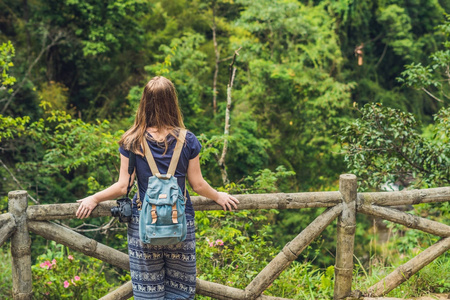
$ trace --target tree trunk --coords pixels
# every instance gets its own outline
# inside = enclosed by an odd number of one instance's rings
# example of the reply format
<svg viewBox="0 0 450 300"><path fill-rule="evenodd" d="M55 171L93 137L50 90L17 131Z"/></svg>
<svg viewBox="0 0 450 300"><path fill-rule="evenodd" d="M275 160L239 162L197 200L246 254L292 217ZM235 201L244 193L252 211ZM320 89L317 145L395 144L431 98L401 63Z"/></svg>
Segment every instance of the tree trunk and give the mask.
<svg viewBox="0 0 450 300"><path fill-rule="evenodd" d="M212 20L213 24L212 29L213 38L213 42L215 54L215 67L213 81L213 113L216 114L217 110L217 82L219 69L220 57L220 51L218 47L216 36L216 21L215 23L216 8L215 1L212 8L213 16Z"/></svg>

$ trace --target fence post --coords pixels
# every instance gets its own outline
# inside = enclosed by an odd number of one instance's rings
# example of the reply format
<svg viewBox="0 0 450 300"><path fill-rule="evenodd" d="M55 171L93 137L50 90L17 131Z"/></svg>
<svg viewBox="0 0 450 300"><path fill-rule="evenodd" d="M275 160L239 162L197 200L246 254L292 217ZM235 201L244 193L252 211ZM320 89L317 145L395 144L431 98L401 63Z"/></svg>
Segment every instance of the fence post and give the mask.
<svg viewBox="0 0 450 300"><path fill-rule="evenodd" d="M31 240L29 234L27 223L27 216L26 212L28 204L27 201L27 191L13 191L8 193L8 205L9 211L13 216L15 220L17 228L11 239L12 270L13 288L13 298L19 300L32 299L32 284L31 261Z"/></svg>
<svg viewBox="0 0 450 300"><path fill-rule="evenodd" d="M343 210L337 221L337 242L336 251L335 274L334 299L336 300L345 299L345 297L350 296L352 283L353 263L354 241L356 222L356 208L357 186L357 179L355 175L351 174L340 175L339 190L341 192L343 200Z"/></svg>

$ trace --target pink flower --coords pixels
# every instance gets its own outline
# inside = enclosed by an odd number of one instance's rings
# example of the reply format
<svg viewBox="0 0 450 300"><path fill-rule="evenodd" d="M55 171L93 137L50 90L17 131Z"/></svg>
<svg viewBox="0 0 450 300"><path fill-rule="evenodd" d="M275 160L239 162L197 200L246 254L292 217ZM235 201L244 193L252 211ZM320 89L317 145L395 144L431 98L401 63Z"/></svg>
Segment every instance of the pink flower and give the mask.
<svg viewBox="0 0 450 300"><path fill-rule="evenodd" d="M42 268L46 268L48 270L52 268L52 263L50 261L46 261L40 264L41 269Z"/></svg>
<svg viewBox="0 0 450 300"><path fill-rule="evenodd" d="M52 281L48 281L47 284L50 285L52 284Z"/></svg>
<svg viewBox="0 0 450 300"><path fill-rule="evenodd" d="M215 245L221 246L225 245L224 244L223 240L219 239L215 241Z"/></svg>
<svg viewBox="0 0 450 300"><path fill-rule="evenodd" d="M74 283L74 279L71 279L72 284L75 286L76 286L75 281Z"/></svg>
<svg viewBox="0 0 450 300"><path fill-rule="evenodd" d="M74 258L72 255L68 255L68 259L71 260L75 259Z"/></svg>
<svg viewBox="0 0 450 300"><path fill-rule="evenodd" d="M70 284L67 280L65 281L64 282L64 288L68 288Z"/></svg>
<svg viewBox="0 0 450 300"><path fill-rule="evenodd" d="M57 261L56 263L56 259L53 259L51 263L52 265L56 265Z"/></svg>
<svg viewBox="0 0 450 300"><path fill-rule="evenodd" d="M209 242L209 247L214 247L214 243L213 242Z"/></svg>
<svg viewBox="0 0 450 300"><path fill-rule="evenodd" d="M80 279L80 277L78 276L76 276L74 277L75 281L79 281Z"/></svg>

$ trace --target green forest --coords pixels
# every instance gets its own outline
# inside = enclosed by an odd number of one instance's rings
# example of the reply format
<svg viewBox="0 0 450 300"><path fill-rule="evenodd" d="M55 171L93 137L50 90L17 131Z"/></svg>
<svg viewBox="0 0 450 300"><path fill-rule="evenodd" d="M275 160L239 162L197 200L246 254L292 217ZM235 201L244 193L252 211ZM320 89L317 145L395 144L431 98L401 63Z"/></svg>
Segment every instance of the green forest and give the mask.
<svg viewBox="0 0 450 300"><path fill-rule="evenodd" d="M25 190L29 193L29 205L75 202L114 183L119 178L119 138L132 125L143 88L150 78L159 75L169 78L176 87L186 127L198 137L202 145L201 160L203 176L213 187L231 194L326 191L339 190L339 174L350 173L358 176L359 192L441 187L450 185L450 0L169 0L0 0L0 213L8 212L8 191ZM323 209L196 212L197 236L198 278L243 289L285 245L321 213ZM36 299L96 299L130 279L130 274L32 234L33 291ZM354 289L363 290L380 279L388 272L438 240L435 236L358 215L355 245ZM333 295L336 226L329 226L271 286L264 294L295 299L330 299ZM447 252L387 296L400 298L450 292L450 256ZM126 227L110 217L84 220L57 221L120 251L127 252ZM450 225L450 202L412 206L408 212ZM12 298L10 247L8 242L0 248L0 298ZM389 241L381 241L377 231L383 227L390 235ZM50 270L42 266L51 261L55 267ZM79 279L71 283L68 274Z"/></svg>

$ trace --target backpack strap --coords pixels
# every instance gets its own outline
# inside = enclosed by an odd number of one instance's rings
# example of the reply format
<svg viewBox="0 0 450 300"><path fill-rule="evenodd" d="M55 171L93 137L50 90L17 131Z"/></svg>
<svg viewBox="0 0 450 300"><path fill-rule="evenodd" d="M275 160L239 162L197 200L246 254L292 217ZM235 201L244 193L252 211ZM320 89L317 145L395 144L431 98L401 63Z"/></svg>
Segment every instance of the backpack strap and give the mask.
<svg viewBox="0 0 450 300"><path fill-rule="evenodd" d="M176 146L175 147L173 155L168 169L167 175L172 176L175 174L176 169L182 149L184 144L187 131L186 129L180 129L180 130ZM172 220L173 224L177 224L178 222L178 214L175 202L172 207ZM185 186L185 189L184 196L186 202L186 184Z"/></svg>
<svg viewBox="0 0 450 300"><path fill-rule="evenodd" d="M151 171L153 175L159 177L160 173L158 169L155 161L151 151L149 147L146 139L144 137L144 143L143 141L144 147L144 153Z"/></svg>
<svg viewBox="0 0 450 300"><path fill-rule="evenodd" d="M181 153L184 144L187 131L186 129L180 129L178 139L176 144L174 150L168 170L168 171L165 177L169 178L174 175ZM144 141L144 153L147 160L149 166L153 175L159 178L164 177L160 173L150 149L145 139ZM177 216L178 218L178 213L176 207L176 202L172 207L172 221L174 224L178 223ZM157 222L156 206L153 203L151 211L152 223L153 224ZM137 204L138 210L141 210L142 203L139 196L139 188L138 186L137 200ZM186 202L186 181L185 185L184 198Z"/></svg>
<svg viewBox="0 0 450 300"><path fill-rule="evenodd" d="M167 173L167 177L174 176L175 172L184 143L187 130L185 129L180 129L179 135L169 167ZM161 178L162 176L159 171L151 151L145 139L144 138L144 142L145 156L153 175Z"/></svg>
<svg viewBox="0 0 450 300"><path fill-rule="evenodd" d="M179 159L185 140L186 135L187 131L186 129L180 129L179 135L174 151L168 170L167 175L171 175L174 176Z"/></svg>

